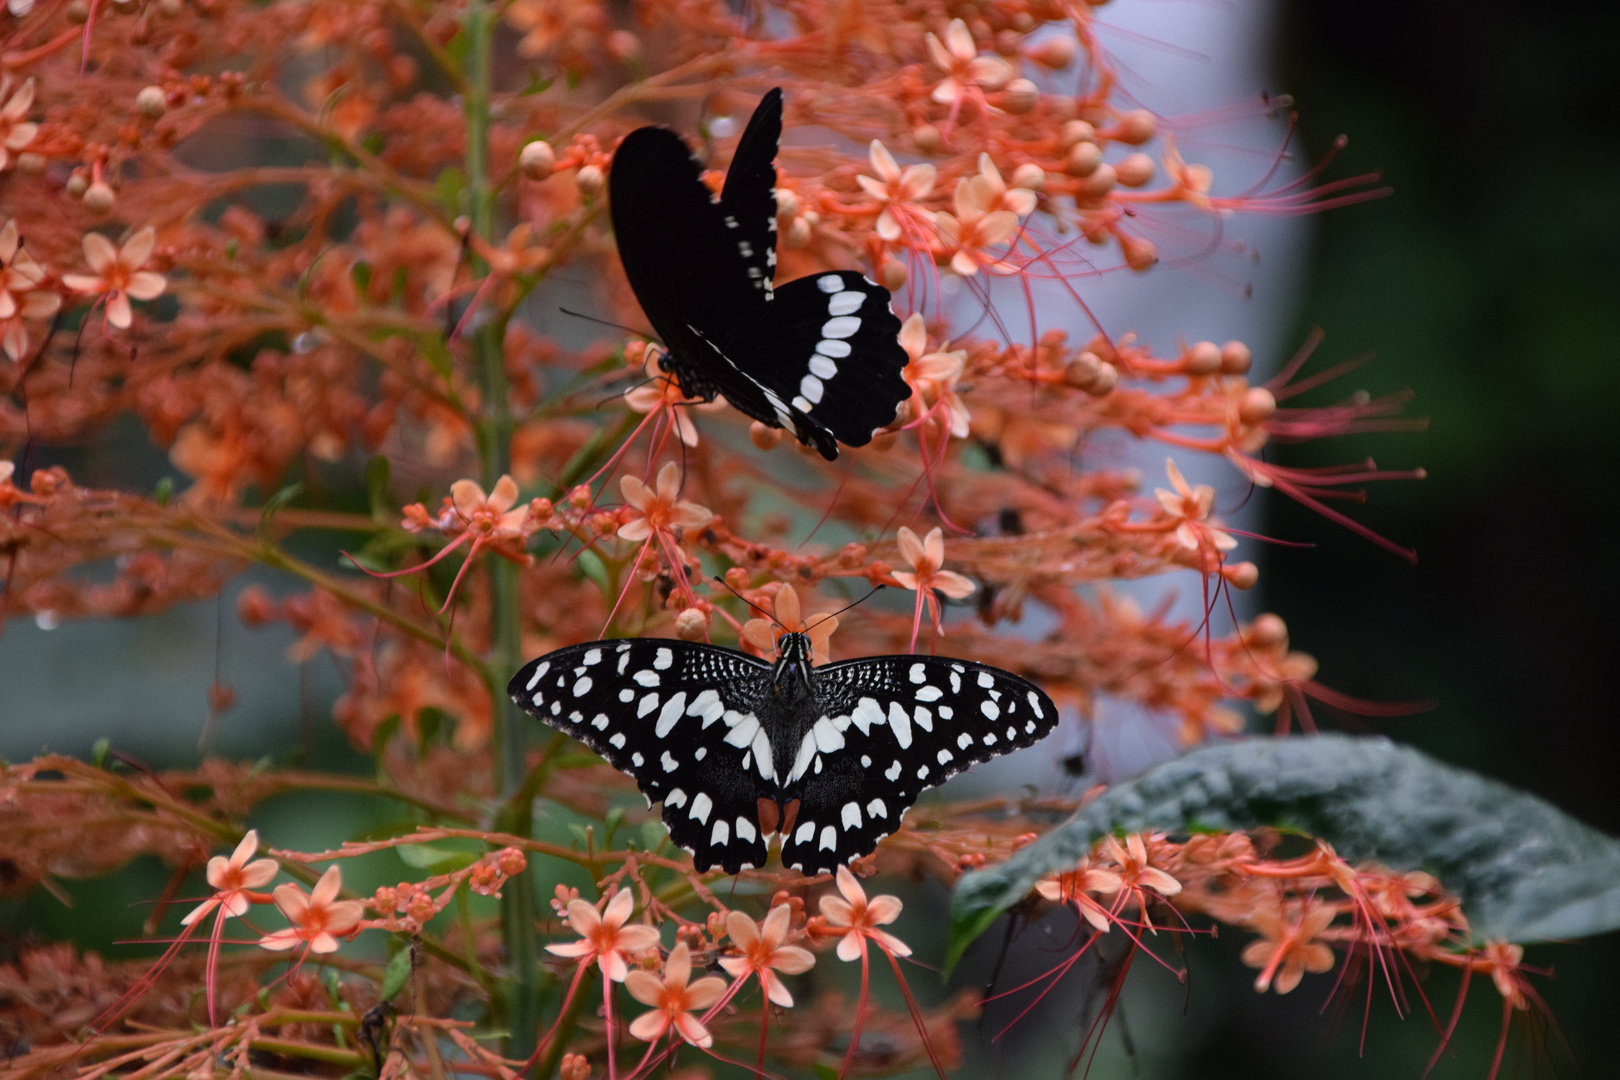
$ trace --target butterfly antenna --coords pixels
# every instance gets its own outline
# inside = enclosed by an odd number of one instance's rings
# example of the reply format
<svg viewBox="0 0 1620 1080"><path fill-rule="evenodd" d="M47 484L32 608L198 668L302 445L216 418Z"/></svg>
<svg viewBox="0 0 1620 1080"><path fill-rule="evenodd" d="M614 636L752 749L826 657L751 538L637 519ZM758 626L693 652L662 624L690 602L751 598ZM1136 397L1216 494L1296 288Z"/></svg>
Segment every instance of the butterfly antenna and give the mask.
<svg viewBox="0 0 1620 1080"><path fill-rule="evenodd" d="M879 592L889 587L884 584L880 583L873 586L869 592L860 598L829 614L828 618L835 617L863 603Z"/></svg>
<svg viewBox="0 0 1620 1080"><path fill-rule="evenodd" d="M599 325L617 329L633 335L657 342L656 336L637 329L582 313L563 307L557 308L563 314L582 319Z"/></svg>
<svg viewBox="0 0 1620 1080"><path fill-rule="evenodd" d="M771 613L750 600L718 575L714 575L712 580L718 583L759 614L786 632L787 628Z"/></svg>

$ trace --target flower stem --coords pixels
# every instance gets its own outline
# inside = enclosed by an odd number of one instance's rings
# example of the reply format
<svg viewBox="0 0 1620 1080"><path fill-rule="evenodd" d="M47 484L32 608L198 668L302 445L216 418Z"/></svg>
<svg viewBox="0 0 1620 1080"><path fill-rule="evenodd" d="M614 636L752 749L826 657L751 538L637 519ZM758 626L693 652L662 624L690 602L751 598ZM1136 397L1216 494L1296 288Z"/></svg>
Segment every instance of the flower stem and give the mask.
<svg viewBox="0 0 1620 1080"><path fill-rule="evenodd" d="M526 771L527 729L505 692L505 683L520 662L521 632L517 567L503 558L487 560L491 601L487 683L492 705L492 733L496 791L506 797L521 789ZM467 129L466 174L468 206L473 230L486 241L494 240L495 196L489 177L488 144L494 11L485 0L471 0L466 9L464 29L468 43L464 112ZM526 1059L533 1050L538 1020L536 983L537 953L532 875L526 871L503 889L502 932L509 966L505 1020L510 1032L506 1055ZM477 325L471 342L484 394L484 414L476 428L483 486L489 491L510 468L510 444L514 424L508 398L503 349L505 318L490 318ZM527 838L533 821L526 805L507 824L511 830ZM488 272L476 258L474 272Z"/></svg>

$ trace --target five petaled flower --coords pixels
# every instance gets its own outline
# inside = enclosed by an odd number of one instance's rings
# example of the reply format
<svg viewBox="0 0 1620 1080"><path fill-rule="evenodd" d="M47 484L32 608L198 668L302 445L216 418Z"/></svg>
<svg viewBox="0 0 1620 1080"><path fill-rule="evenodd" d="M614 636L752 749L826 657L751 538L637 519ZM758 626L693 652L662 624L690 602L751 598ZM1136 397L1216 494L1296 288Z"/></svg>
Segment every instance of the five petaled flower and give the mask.
<svg viewBox="0 0 1620 1080"><path fill-rule="evenodd" d="M735 910L728 914L726 923L729 934L741 955L721 957L719 964L736 980L751 974L757 976L769 1000L784 1008L794 1005L792 996L776 973L795 975L809 970L816 963L813 954L801 947L784 944L790 928L791 908L784 903L773 908L758 925L744 913Z"/></svg>
<svg viewBox="0 0 1620 1080"><path fill-rule="evenodd" d="M869 152L870 160L880 179L859 175L855 178L865 192L882 205L875 227L878 236L889 243L899 239L909 223L926 216L926 212L912 207L932 192L938 172L933 164L926 163L909 165L903 171L886 147L880 141L873 139Z"/></svg>
<svg viewBox="0 0 1620 1080"><path fill-rule="evenodd" d="M6 168L10 162L11 154L28 146L33 140L38 130L38 124L24 120L33 102L36 85L35 79L29 77L0 107L0 169ZM9 78L0 83L0 98L4 98L10 85Z"/></svg>
<svg viewBox="0 0 1620 1080"><path fill-rule="evenodd" d="M45 319L54 315L61 307L61 297L55 293L34 288L46 278L46 272L22 246L16 221L8 219L0 230L0 347L14 361L19 361L28 350L28 334L22 319Z"/></svg>
<svg viewBox="0 0 1620 1080"><path fill-rule="evenodd" d="M952 599L963 599L975 591L976 584L959 573L942 569L944 558L944 543L942 529L936 526L921 541L909 527L900 526L897 537L900 553L912 567L912 571L892 571L891 575L901 586L917 593L911 647L914 651L924 603L929 608L935 633L941 632L941 610L936 591Z"/></svg>
<svg viewBox="0 0 1620 1080"><path fill-rule="evenodd" d="M559 956L581 958L581 964L597 963L605 977L620 982L626 981L628 971L627 958L655 947L659 939L657 928L646 925L623 925L632 913L634 901L631 891L626 889L615 893L602 912L583 899L573 898L567 905L567 922L581 937L579 941L545 946L547 951Z"/></svg>
<svg viewBox="0 0 1620 1080"><path fill-rule="evenodd" d="M672 1025L688 1043L707 1049L713 1044L713 1036L692 1011L706 1009L720 999L726 988L726 981L716 976L704 977L689 985L692 967L688 946L682 941L669 953L662 980L649 972L637 970L628 974L626 985L631 995L654 1010L639 1017L630 1025L629 1032L633 1037L646 1042L656 1042Z"/></svg>
<svg viewBox="0 0 1620 1080"><path fill-rule="evenodd" d="M153 300L165 291L167 283L163 275L141 269L149 259L155 247L155 228L147 226L134 234L118 249L100 233L87 233L82 240L86 260L94 271L94 275L68 274L61 279L67 286L81 293L98 294L105 300L105 322L118 329L127 329L133 320L129 300Z"/></svg>
<svg viewBox="0 0 1620 1080"><path fill-rule="evenodd" d="M1013 264L989 253L989 249L1008 241L1019 227L1019 215L1010 209L986 209L985 203L995 193L971 182L981 178L976 176L959 182L953 195L954 214L942 211L935 214L934 225L941 238L953 252L950 262L951 268L962 277L972 277L981 267L990 273L1005 274L1016 270Z"/></svg>
<svg viewBox="0 0 1620 1080"><path fill-rule="evenodd" d="M828 927L835 932L843 931L836 951L839 958L847 962L863 957L866 953L868 939L892 956L908 956L912 951L903 941L877 927L895 922L902 909L902 901L891 895L880 895L869 900L857 879L845 866L839 866L835 875L836 885L843 898L828 895L821 898L820 907Z"/></svg>
<svg viewBox="0 0 1620 1080"><path fill-rule="evenodd" d="M674 527L695 528L708 524L714 515L708 509L694 502L677 499L683 479L675 462L666 462L657 475L654 488L650 488L638 478L628 475L621 477L620 488L629 507L628 519L618 530L618 537L632 541L645 540L657 532L666 533Z"/></svg>
<svg viewBox="0 0 1620 1080"><path fill-rule="evenodd" d="M1247 966L1263 968L1255 981L1255 990L1262 993L1274 985L1278 994L1286 994L1298 985L1306 971L1320 974L1334 967L1334 954L1330 946L1314 940L1335 920L1336 912L1332 906L1321 902L1310 902L1292 919L1279 910L1262 910L1249 915L1249 925L1263 936L1248 944L1241 953L1241 959Z"/></svg>
<svg viewBox="0 0 1620 1080"><path fill-rule="evenodd" d="M1177 467L1173 459L1167 459L1167 473L1175 491L1155 489L1155 495L1164 510L1181 523L1176 528L1177 541L1184 547L1195 552L1209 546L1220 552L1233 550L1238 542L1228 533L1211 525L1211 515L1214 499L1214 489L1207 485L1190 486Z"/></svg>
<svg viewBox="0 0 1620 1080"><path fill-rule="evenodd" d="M947 73L947 77L934 87L931 96L935 102L952 105L953 116L965 94L972 93L982 97L980 88L994 89L1003 85L1014 76L1012 63L999 56L991 55L980 56L971 32L963 20L957 17L948 25L943 43L932 33L928 33L925 40L935 65Z"/></svg>
<svg viewBox="0 0 1620 1080"><path fill-rule="evenodd" d="M354 933L364 914L364 905L358 901L340 901L336 898L342 886L340 866L334 865L325 872L307 896L296 884L288 883L277 887L272 894L276 905L293 925L285 929L268 934L258 944L268 950L281 951L305 942L310 953L331 953L339 947L338 938Z"/></svg>
<svg viewBox="0 0 1620 1080"><path fill-rule="evenodd" d="M823 613L802 620L799 597L791 584L784 583L779 588L773 600L775 623L762 619L751 619L743 625L741 636L768 657L776 657L776 641L783 633L804 633L810 637L813 649L813 662L817 664L830 663L830 637L840 622L836 616Z"/></svg>
<svg viewBox="0 0 1620 1080"><path fill-rule="evenodd" d="M1115 913L1094 900L1088 893L1095 892L1105 895L1115 895L1123 885L1121 876L1111 871L1089 866L1086 860L1075 870L1050 877L1037 883L1036 890L1042 897L1053 903L1073 903L1083 917L1099 932L1106 933L1109 929Z"/></svg>
<svg viewBox="0 0 1620 1080"><path fill-rule="evenodd" d="M927 352L928 337L924 317L920 312L914 312L903 322L898 341L910 359L901 373L917 399L917 413L924 415L938 411L947 420L950 434L957 438L966 438L970 431L971 416L955 388L965 369L966 353L960 350Z"/></svg>
<svg viewBox="0 0 1620 1080"><path fill-rule="evenodd" d="M182 919L182 925L188 926L200 920L217 907L221 910L221 918L242 916L252 904L248 892L268 884L277 874L279 867L275 860L266 858L250 861L258 848L259 840L257 830L249 830L229 857L215 856L209 860L206 870L207 881L216 891L215 895L204 901Z"/></svg>

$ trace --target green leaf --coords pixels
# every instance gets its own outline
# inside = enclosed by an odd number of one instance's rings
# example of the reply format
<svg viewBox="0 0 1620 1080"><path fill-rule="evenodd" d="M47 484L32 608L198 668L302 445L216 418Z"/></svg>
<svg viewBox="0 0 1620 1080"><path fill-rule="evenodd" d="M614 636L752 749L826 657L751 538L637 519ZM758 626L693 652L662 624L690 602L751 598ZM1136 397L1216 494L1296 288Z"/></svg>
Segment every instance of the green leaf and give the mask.
<svg viewBox="0 0 1620 1080"><path fill-rule="evenodd" d="M262 507L258 528L261 538L267 535L277 513L301 494L304 490L304 484L299 481L281 488L268 498Z"/></svg>
<svg viewBox="0 0 1620 1080"><path fill-rule="evenodd" d="M420 353L441 377L449 381L452 369L452 359L444 340L436 334L422 333L416 337Z"/></svg>
<svg viewBox="0 0 1620 1080"><path fill-rule="evenodd" d="M372 269L369 263L363 260L358 260L351 267L351 279L357 292L363 298L369 288L372 275Z"/></svg>
<svg viewBox="0 0 1620 1080"><path fill-rule="evenodd" d="M465 175L458 166L449 166L440 172L434 184L437 197L448 214L453 217L463 213L462 197L465 184Z"/></svg>
<svg viewBox="0 0 1620 1080"><path fill-rule="evenodd" d="M401 860L411 867L436 873L447 873L464 868L477 861L479 856L476 852L466 851L430 844L399 845L395 848Z"/></svg>
<svg viewBox="0 0 1620 1080"><path fill-rule="evenodd" d="M964 876L954 892L946 970L998 915L1027 896L1042 876L1072 868L1108 833L1155 830L1173 833L1270 827L1326 840L1349 862L1375 861L1399 871L1426 870L1462 902L1475 942L1582 938L1620 928L1620 842L1574 819L1538 797L1379 738L1321 735L1240 740L1203 747L1129 782L1113 786L1068 821L999 865Z"/></svg>
<svg viewBox="0 0 1620 1080"><path fill-rule="evenodd" d="M385 970L380 991L380 1000L385 1002L390 1000L402 990L411 973L412 967L412 949L408 946L400 949L390 958Z"/></svg>
<svg viewBox="0 0 1620 1080"><path fill-rule="evenodd" d="M164 476L158 482L154 491L154 499L159 506L167 506L173 494L174 486L174 478L170 476Z"/></svg>
<svg viewBox="0 0 1620 1080"><path fill-rule="evenodd" d="M371 514L377 521L392 523L399 517L399 511L389 493L391 466L389 460L380 453L369 458L364 471L364 480L367 491Z"/></svg>
<svg viewBox="0 0 1620 1080"><path fill-rule="evenodd" d="M109 757L110 747L110 740L104 736L93 743L90 760L93 767L99 770L105 768Z"/></svg>
<svg viewBox="0 0 1620 1080"><path fill-rule="evenodd" d="M518 96L528 96L542 92L549 88L554 82L554 77L541 78L536 70L531 69L529 73L529 83L525 88L519 91Z"/></svg>
<svg viewBox="0 0 1620 1080"><path fill-rule="evenodd" d="M577 566L585 577L598 586L605 593L611 591L611 586L606 567L601 558L589 548L580 550L575 560Z"/></svg>

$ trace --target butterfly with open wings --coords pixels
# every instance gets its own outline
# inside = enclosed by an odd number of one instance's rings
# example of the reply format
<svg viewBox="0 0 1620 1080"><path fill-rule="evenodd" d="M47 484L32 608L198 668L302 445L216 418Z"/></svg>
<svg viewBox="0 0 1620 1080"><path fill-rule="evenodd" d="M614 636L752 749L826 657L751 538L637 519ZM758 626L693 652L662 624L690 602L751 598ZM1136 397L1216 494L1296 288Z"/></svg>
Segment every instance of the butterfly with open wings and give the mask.
<svg viewBox="0 0 1620 1080"><path fill-rule="evenodd" d="M775 286L777 217L775 157L782 129L782 93L774 88L760 102L740 139L721 192L715 196L701 179L702 167L679 136L663 127L643 127L627 135L613 156L609 180L610 213L620 257L632 289L665 348L659 366L675 378L686 397L711 401L720 393L733 407L769 426L787 429L830 461L838 456L838 442L860 447L893 418L911 391L901 374L909 358L897 341L901 323L891 308L889 290L852 271L823 272Z"/></svg>
<svg viewBox="0 0 1620 1080"><path fill-rule="evenodd" d="M1019 676L973 661L918 655L875 656L814 667L808 634L783 634L774 664L717 646L664 639L606 640L567 647L529 662L507 687L513 700L531 715L581 741L635 780L649 803L663 802L662 817L674 842L692 853L698 871L719 865L729 873L764 865L772 841L780 838L782 864L807 873L825 873L869 853L894 830L920 793L971 765L1037 742L1054 728L1058 711L1043 690Z"/></svg>

